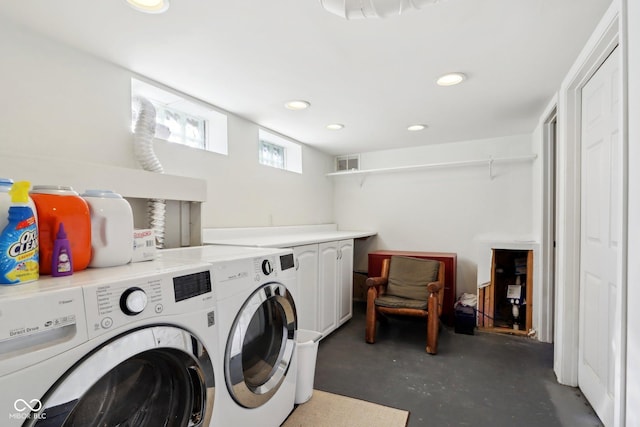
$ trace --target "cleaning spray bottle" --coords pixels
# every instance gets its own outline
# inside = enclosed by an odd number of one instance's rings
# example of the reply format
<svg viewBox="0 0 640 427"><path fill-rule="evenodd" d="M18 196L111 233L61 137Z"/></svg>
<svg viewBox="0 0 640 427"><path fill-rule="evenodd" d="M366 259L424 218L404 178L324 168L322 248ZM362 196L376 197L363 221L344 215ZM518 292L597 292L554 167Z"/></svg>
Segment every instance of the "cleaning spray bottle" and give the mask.
<svg viewBox="0 0 640 427"><path fill-rule="evenodd" d="M28 194L30 183L26 181L21 181L13 184L9 193L11 197L11 203L9 210L8 223L0 235L0 284L9 285L24 283L37 280L39 275L38 229L34 213L28 203L29 199Z"/></svg>

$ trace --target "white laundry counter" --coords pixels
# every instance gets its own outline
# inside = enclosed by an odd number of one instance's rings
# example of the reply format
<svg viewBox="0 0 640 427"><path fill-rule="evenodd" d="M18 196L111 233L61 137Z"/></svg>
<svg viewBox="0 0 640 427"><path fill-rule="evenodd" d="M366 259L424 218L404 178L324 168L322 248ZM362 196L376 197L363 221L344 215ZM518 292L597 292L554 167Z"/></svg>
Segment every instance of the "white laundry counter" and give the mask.
<svg viewBox="0 0 640 427"><path fill-rule="evenodd" d="M279 248L287 248L297 246L350 239L366 238L378 234L374 231L352 231L338 230L336 224L324 224L320 225L287 226L277 227L222 228L204 228L202 232L203 244L212 244L238 246L272 247Z"/></svg>
<svg viewBox="0 0 640 427"><path fill-rule="evenodd" d="M260 247L289 248L293 249L297 274L297 287L295 294L299 328L321 332L323 338L352 317L354 239L368 238L377 234L373 231L352 231L338 230L336 224L324 224L322 225L275 227L238 228L215 228L203 229L203 244Z"/></svg>

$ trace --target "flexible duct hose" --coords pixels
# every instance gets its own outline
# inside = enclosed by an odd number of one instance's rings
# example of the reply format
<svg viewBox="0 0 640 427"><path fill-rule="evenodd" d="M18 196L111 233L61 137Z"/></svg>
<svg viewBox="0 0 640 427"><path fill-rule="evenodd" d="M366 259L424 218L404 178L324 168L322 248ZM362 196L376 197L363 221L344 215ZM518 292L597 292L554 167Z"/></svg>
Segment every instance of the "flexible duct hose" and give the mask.
<svg viewBox="0 0 640 427"><path fill-rule="evenodd" d="M164 173L164 170L153 149L153 139L155 134L156 122L156 111L152 104L146 99L142 97L136 97L135 102L139 104L139 110L137 119L135 124L134 151L135 158L144 170L159 173ZM154 230L157 248L164 248L165 219L166 203L164 199L149 199L147 202L147 213L150 227Z"/></svg>
<svg viewBox="0 0 640 427"><path fill-rule="evenodd" d="M320 0L321 5L328 11L341 17L347 19L385 18L394 15L399 15L412 8L420 9L429 4L436 3L441 0Z"/></svg>

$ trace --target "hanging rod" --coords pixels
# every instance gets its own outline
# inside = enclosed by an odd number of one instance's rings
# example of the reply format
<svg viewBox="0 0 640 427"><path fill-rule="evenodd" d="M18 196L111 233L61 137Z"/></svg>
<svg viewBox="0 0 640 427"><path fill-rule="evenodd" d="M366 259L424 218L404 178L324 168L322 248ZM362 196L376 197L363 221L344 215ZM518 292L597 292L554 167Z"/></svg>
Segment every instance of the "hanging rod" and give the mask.
<svg viewBox="0 0 640 427"><path fill-rule="evenodd" d="M483 165L488 165L490 169L490 176L493 177L493 165L496 163L506 163L532 161L537 158L537 154L530 154L530 155L494 158L475 160L445 162L415 165L373 169L365 170L352 170L328 173L325 175L331 177L336 176L359 175L365 176L369 174L386 173L418 170L449 167Z"/></svg>

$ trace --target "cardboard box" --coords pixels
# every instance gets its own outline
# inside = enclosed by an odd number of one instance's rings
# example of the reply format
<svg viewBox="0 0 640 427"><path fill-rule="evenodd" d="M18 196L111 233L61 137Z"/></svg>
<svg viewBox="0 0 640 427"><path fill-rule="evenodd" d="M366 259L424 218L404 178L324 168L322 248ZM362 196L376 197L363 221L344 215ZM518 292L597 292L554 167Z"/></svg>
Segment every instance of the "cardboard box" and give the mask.
<svg viewBox="0 0 640 427"><path fill-rule="evenodd" d="M156 254L155 235L154 231L151 229L135 229L133 235L133 253L131 262L136 262L149 261L155 259Z"/></svg>

